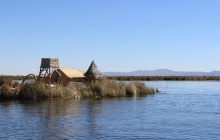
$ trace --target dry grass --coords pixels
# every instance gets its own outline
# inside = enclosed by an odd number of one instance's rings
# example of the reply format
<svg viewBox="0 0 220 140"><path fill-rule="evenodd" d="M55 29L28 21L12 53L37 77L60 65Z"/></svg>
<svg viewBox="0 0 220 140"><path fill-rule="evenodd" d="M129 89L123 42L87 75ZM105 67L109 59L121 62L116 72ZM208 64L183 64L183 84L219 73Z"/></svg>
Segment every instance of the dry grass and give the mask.
<svg viewBox="0 0 220 140"><path fill-rule="evenodd" d="M17 97L17 93L18 93L16 89L14 88L10 88L10 87L6 85L2 85L4 86L0 87L0 99L16 99Z"/></svg>
<svg viewBox="0 0 220 140"><path fill-rule="evenodd" d="M73 98L77 99L88 98L94 98L115 97L123 97L130 96L128 97L137 96L142 96L150 94L155 94L156 92L153 88L149 88L142 82L123 82L112 80L103 79L103 80L96 81L91 83L79 84L69 84L69 85L65 87L60 85L58 85L52 88L50 88L47 84L39 82L35 83L27 83L21 88L19 92L13 91L15 92L12 92L10 86L5 85L1 87L0 92L0 96L2 100L2 98L9 99L18 99L22 100L37 99L58 98Z"/></svg>
<svg viewBox="0 0 220 140"><path fill-rule="evenodd" d="M117 97L134 96L142 96L150 94L154 94L156 93L155 89L149 88L142 82L129 82L129 83L112 80L108 80L104 79L105 80L95 81L97 82L87 84L83 90L81 91L82 95L84 98L93 97L101 97L99 98L106 97Z"/></svg>
<svg viewBox="0 0 220 140"><path fill-rule="evenodd" d="M116 81L106 80L102 80L91 83L87 83L80 91L83 98L95 98L112 97L119 97L126 96L126 85L124 83Z"/></svg>
<svg viewBox="0 0 220 140"><path fill-rule="evenodd" d="M16 99L18 94L19 84L20 83L14 82L10 79L0 79L0 99Z"/></svg>
<svg viewBox="0 0 220 140"><path fill-rule="evenodd" d="M66 87L59 85L53 88L50 88L49 85L39 82L37 83L29 83L24 85L20 90L18 94L18 98L21 99L38 99L55 98L76 98L77 94L76 91L76 87L74 85L70 85Z"/></svg>

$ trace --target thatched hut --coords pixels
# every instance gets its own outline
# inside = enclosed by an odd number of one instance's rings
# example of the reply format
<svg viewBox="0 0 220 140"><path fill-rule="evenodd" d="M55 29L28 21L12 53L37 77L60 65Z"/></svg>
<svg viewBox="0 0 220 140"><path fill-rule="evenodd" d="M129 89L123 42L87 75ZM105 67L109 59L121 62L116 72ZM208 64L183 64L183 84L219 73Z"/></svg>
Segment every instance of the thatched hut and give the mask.
<svg viewBox="0 0 220 140"><path fill-rule="evenodd" d="M103 78L103 77L102 73L98 70L97 66L93 60L90 66L85 74L86 77L88 81L93 80L95 80Z"/></svg>
<svg viewBox="0 0 220 140"><path fill-rule="evenodd" d="M65 85L63 86L67 86L69 83L69 82L73 81L71 82L83 82L85 78L84 74L82 74L84 73L75 69L69 68L58 68L60 69L56 69L52 74L50 79L51 83L59 83Z"/></svg>

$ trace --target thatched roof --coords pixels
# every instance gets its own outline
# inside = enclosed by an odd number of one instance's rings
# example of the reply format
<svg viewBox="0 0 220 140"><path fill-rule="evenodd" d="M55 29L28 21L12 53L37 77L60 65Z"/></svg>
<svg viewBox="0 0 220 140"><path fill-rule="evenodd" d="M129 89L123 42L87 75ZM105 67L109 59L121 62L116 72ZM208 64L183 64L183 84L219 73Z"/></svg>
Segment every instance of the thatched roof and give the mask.
<svg viewBox="0 0 220 140"><path fill-rule="evenodd" d="M93 60L90 66L85 74L85 75L87 78L92 77L98 78L103 76L102 75L102 74L98 69L94 61Z"/></svg>
<svg viewBox="0 0 220 140"><path fill-rule="evenodd" d="M86 77L82 74L84 73L75 69L69 68L59 68L61 69L57 69L64 73L67 77L72 78L79 78Z"/></svg>

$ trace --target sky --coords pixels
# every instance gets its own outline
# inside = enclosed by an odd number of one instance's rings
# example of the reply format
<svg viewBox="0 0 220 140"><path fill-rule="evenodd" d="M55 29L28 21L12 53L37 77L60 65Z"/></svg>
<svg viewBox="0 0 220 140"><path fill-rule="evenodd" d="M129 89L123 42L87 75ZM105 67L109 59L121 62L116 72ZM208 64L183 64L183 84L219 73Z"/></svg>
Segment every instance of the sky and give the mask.
<svg viewBox="0 0 220 140"><path fill-rule="evenodd" d="M112 71L117 72L141 70L169 69L179 71L207 71L220 70L220 0L0 0L0 75L26 75L30 73L38 74L40 68L41 58L58 58L60 67L74 68L85 71L87 70L93 59L102 73Z"/></svg>

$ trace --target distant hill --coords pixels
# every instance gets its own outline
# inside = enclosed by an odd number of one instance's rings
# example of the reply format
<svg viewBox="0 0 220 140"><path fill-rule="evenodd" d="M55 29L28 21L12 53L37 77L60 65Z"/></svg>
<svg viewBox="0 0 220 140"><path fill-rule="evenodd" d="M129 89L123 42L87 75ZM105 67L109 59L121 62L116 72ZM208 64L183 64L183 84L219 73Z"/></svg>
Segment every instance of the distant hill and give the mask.
<svg viewBox="0 0 220 140"><path fill-rule="evenodd" d="M129 72L103 72L103 75L108 76L220 76L220 71L203 72L198 72L182 71L174 71L167 69L159 69L157 70L140 70Z"/></svg>

